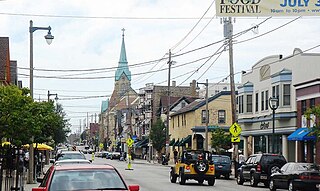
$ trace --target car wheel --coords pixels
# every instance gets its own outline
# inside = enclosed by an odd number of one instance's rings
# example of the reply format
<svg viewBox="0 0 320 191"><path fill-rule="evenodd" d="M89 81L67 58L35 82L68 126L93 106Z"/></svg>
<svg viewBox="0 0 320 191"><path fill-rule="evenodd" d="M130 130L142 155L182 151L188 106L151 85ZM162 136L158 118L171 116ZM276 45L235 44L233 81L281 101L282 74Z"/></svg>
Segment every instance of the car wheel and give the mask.
<svg viewBox="0 0 320 191"><path fill-rule="evenodd" d="M199 184L203 184L204 180L205 179L199 179L198 182Z"/></svg>
<svg viewBox="0 0 320 191"><path fill-rule="evenodd" d="M274 181L272 178L269 183L269 187L270 191L276 191L276 186L274 185Z"/></svg>
<svg viewBox="0 0 320 191"><path fill-rule="evenodd" d="M179 176L179 183L180 185L184 185L186 182L186 180L184 176L183 172L180 171Z"/></svg>
<svg viewBox="0 0 320 191"><path fill-rule="evenodd" d="M206 173L208 171L209 167L208 163L207 163L204 161L197 161L197 163L195 165L195 169L197 173L202 174Z"/></svg>
<svg viewBox="0 0 320 191"><path fill-rule="evenodd" d="M176 183L177 177L173 170L171 168L170 175L170 179L171 183Z"/></svg>
<svg viewBox="0 0 320 191"><path fill-rule="evenodd" d="M208 179L208 185L210 186L214 186L215 182L215 178L210 178L212 179Z"/></svg>
<svg viewBox="0 0 320 191"><path fill-rule="evenodd" d="M290 181L289 183L288 190L291 191L296 191L296 187L295 189L293 181Z"/></svg>
<svg viewBox="0 0 320 191"><path fill-rule="evenodd" d="M236 179L238 185L243 185L244 181L244 180L241 175L239 171Z"/></svg>
<svg viewBox="0 0 320 191"><path fill-rule="evenodd" d="M254 174L251 174L250 179L250 184L252 187L256 187L258 184L258 183L255 177L254 178Z"/></svg>

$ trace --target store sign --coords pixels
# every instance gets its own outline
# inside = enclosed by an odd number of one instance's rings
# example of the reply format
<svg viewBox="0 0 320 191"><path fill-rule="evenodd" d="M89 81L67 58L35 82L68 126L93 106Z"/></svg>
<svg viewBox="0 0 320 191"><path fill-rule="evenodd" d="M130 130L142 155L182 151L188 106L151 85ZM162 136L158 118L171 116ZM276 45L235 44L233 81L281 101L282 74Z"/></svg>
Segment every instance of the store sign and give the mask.
<svg viewBox="0 0 320 191"><path fill-rule="evenodd" d="M244 16L246 17L251 16L255 17L260 16L320 16L320 0L216 0L216 16L235 17L239 17Z"/></svg>

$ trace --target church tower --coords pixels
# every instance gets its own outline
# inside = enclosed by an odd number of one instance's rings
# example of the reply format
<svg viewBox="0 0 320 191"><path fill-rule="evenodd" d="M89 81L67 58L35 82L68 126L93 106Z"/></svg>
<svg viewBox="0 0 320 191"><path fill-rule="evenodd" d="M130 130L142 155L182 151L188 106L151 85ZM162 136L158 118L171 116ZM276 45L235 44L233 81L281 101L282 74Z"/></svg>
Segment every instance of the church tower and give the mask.
<svg viewBox="0 0 320 191"><path fill-rule="evenodd" d="M114 89L112 95L110 99L110 106L113 107L117 105L123 97L129 94L131 98L131 95L136 95L136 93L131 87L131 73L129 69L128 64L126 53L124 37L124 33L125 29L122 29L122 42L120 56L118 64L118 67L115 73L115 78Z"/></svg>

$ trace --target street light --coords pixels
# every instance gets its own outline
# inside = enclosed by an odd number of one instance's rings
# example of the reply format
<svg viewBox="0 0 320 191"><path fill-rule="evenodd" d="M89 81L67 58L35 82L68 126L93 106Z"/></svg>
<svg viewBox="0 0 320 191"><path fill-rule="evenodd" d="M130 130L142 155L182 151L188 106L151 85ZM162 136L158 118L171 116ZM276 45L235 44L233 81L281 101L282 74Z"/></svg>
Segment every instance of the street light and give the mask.
<svg viewBox="0 0 320 191"><path fill-rule="evenodd" d="M208 105L208 79L206 79L206 83L201 83L197 82L197 89L199 89L198 85L201 84L201 85L205 85L206 87L206 99L205 97L206 101L206 120L205 135L205 150L208 151L208 123L209 119L208 121L209 116Z"/></svg>
<svg viewBox="0 0 320 191"><path fill-rule="evenodd" d="M51 35L51 27L33 27L33 22L34 21L30 20L30 25L29 29L30 37L30 95L33 100L33 32L35 32L37 30L48 30L48 34L44 36L46 40L49 45L51 44L53 39L54 39L54 36ZM35 178L34 175L33 171L34 167L34 151L33 144L30 144L29 151L29 168L28 179L28 183L34 183ZM32 137L32 142L34 141L34 137Z"/></svg>
<svg viewBox="0 0 320 191"><path fill-rule="evenodd" d="M278 107L278 98L274 97L270 97L269 100L269 105L272 110L273 120L272 138L272 153L276 152L275 151L275 147L274 149L275 143L275 138L274 140L275 136L275 111Z"/></svg>
<svg viewBox="0 0 320 191"><path fill-rule="evenodd" d="M48 99L48 103L50 100L50 96L56 95L55 96L57 97L54 98L57 102L58 98L58 94L51 94L49 90L48 89L48 94L47 95Z"/></svg>

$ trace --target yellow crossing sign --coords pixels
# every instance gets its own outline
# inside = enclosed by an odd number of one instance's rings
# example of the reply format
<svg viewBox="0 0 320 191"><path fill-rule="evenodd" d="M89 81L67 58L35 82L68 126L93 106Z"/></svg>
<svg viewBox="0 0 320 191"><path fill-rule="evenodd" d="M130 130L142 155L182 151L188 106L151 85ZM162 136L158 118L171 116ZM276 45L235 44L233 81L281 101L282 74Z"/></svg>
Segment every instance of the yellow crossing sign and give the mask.
<svg viewBox="0 0 320 191"><path fill-rule="evenodd" d="M128 146L128 147L132 147L133 143L134 143L133 139L129 138L128 138L126 142Z"/></svg>
<svg viewBox="0 0 320 191"><path fill-rule="evenodd" d="M240 137L232 137L231 140L231 142L235 143L236 142L240 142Z"/></svg>
<svg viewBox="0 0 320 191"><path fill-rule="evenodd" d="M234 137L238 137L241 133L242 129L241 129L240 125L235 122L235 123L231 125L229 130L230 132L233 136Z"/></svg>

